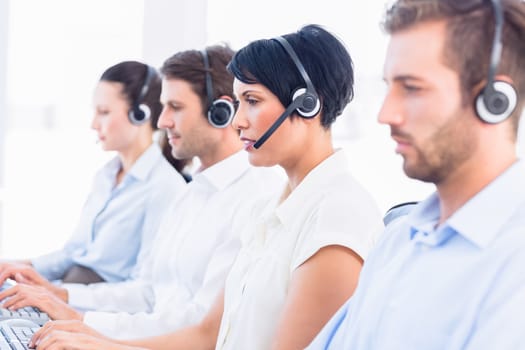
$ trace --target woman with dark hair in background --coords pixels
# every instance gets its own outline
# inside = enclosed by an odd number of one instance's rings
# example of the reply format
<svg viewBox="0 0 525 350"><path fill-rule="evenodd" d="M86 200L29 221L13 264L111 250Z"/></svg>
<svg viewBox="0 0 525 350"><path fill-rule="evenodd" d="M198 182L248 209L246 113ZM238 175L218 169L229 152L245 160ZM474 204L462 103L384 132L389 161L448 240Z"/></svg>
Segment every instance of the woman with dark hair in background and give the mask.
<svg viewBox="0 0 525 350"><path fill-rule="evenodd" d="M134 61L124 61L110 67L102 74L94 92L94 114L91 126L97 133L99 143L104 151L116 151L116 156L101 168L95 176L93 186L82 210L77 227L62 249L37 258L0 264L0 283L10 277L18 281L43 287L67 302L67 290L49 281L56 280L72 283L117 282L133 278L137 273L142 259L147 255L165 208L183 188L185 181L178 171L185 166L184 160L173 167L163 154L159 144L154 141L154 133L157 129L157 121L162 109L160 102L161 80L155 69L145 64ZM10 299L9 307L16 309L16 295ZM165 142L163 147L171 147Z"/></svg>

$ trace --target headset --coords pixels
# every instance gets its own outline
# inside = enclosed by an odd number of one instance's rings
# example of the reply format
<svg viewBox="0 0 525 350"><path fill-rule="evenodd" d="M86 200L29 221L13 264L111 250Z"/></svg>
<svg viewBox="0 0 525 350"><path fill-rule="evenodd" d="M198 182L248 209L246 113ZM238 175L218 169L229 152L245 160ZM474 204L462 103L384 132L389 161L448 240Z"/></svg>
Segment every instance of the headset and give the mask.
<svg viewBox="0 0 525 350"><path fill-rule="evenodd" d="M292 47L284 37L277 37L272 40L277 41L284 49L290 58L291 58L302 77L306 85L306 88L297 88L292 94L292 102L266 132L254 143L253 147L256 149L260 148L264 142L268 139L283 122L290 115L295 111L300 116L304 118L313 118L318 114L321 108L320 100L314 86L303 65Z"/></svg>
<svg viewBox="0 0 525 350"><path fill-rule="evenodd" d="M210 72L210 67L208 55L205 48L201 52L204 64L206 85L206 90L208 102L207 115L208 120L211 125L217 128L224 128L230 124L235 113L235 109L233 103L229 100L220 98L215 100L213 98L213 93L212 78Z"/></svg>
<svg viewBox="0 0 525 350"><path fill-rule="evenodd" d="M143 84L138 97L132 105L132 107L128 113L128 118L131 123L135 125L141 125L145 123L150 119L151 115L151 111L150 107L146 104L141 102L146 96L150 88L150 86L154 78L157 74L154 68L148 65L147 66L147 72L146 77Z"/></svg>
<svg viewBox="0 0 525 350"><path fill-rule="evenodd" d="M475 103L475 110L479 118L486 123L494 124L502 122L510 116L516 107L517 103L517 93L514 87L507 82L495 80L495 78L501 57L502 45L501 37L504 23L503 11L499 0L490 0L494 15L495 24L494 35L490 59L490 64L487 79L487 83L476 98Z"/></svg>

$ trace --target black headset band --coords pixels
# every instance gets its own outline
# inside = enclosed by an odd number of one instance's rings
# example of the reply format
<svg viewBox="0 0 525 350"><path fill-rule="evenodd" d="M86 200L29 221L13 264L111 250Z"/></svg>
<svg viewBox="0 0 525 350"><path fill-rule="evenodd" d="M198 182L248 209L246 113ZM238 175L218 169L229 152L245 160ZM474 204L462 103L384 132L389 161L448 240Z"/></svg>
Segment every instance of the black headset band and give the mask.
<svg viewBox="0 0 525 350"><path fill-rule="evenodd" d="M205 72L205 80L206 90L208 102L208 108L210 108L213 104L213 92L212 81L211 77L209 60L208 55L206 49L204 49L200 51L203 59L204 68Z"/></svg>
<svg viewBox="0 0 525 350"><path fill-rule="evenodd" d="M494 15L495 26L494 27L494 34L492 46L486 87L491 91L488 92L493 92L494 89L493 86L495 78L501 57L502 43L501 39L504 22L503 11L499 0L490 0L490 1ZM484 95L487 96L488 94Z"/></svg>
<svg viewBox="0 0 525 350"><path fill-rule="evenodd" d="M140 92L135 104L136 105L138 106L146 96L149 90L152 81L156 74L155 70L152 66L146 65L147 69L146 76Z"/></svg>
<svg viewBox="0 0 525 350"><path fill-rule="evenodd" d="M306 85L307 92L316 95L316 90L309 76L300 60L295 52L293 48L287 40L283 37L279 36L274 38L285 50L294 63L302 77Z"/></svg>

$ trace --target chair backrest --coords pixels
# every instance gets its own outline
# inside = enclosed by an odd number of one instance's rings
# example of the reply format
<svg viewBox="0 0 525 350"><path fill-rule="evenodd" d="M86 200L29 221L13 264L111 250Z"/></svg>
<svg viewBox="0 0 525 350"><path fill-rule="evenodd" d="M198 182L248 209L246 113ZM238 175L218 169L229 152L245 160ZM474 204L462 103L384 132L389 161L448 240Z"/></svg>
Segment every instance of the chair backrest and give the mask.
<svg viewBox="0 0 525 350"><path fill-rule="evenodd" d="M412 201L408 202L404 202L396 205L387 210L383 218L383 222L386 227L390 222L399 217L408 214L413 207L419 202L416 201Z"/></svg>

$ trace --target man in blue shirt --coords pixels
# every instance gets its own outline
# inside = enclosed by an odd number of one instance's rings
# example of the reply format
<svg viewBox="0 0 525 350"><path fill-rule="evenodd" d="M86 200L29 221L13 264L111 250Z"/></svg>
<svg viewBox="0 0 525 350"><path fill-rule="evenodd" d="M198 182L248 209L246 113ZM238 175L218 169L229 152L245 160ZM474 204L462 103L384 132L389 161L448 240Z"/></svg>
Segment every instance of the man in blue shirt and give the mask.
<svg viewBox="0 0 525 350"><path fill-rule="evenodd" d="M426 349L525 349L525 276L522 271L525 264L525 161L519 159L516 152L517 129L525 98L525 3L521 0L484 1L430 0L398 0L386 13L384 27L391 36L384 69L387 92L378 118L380 123L388 125L398 153L403 157L403 169L409 177L436 184L436 192L413 208L407 216L394 220L387 228L382 238L365 263L355 294L337 313L307 349Z"/></svg>

